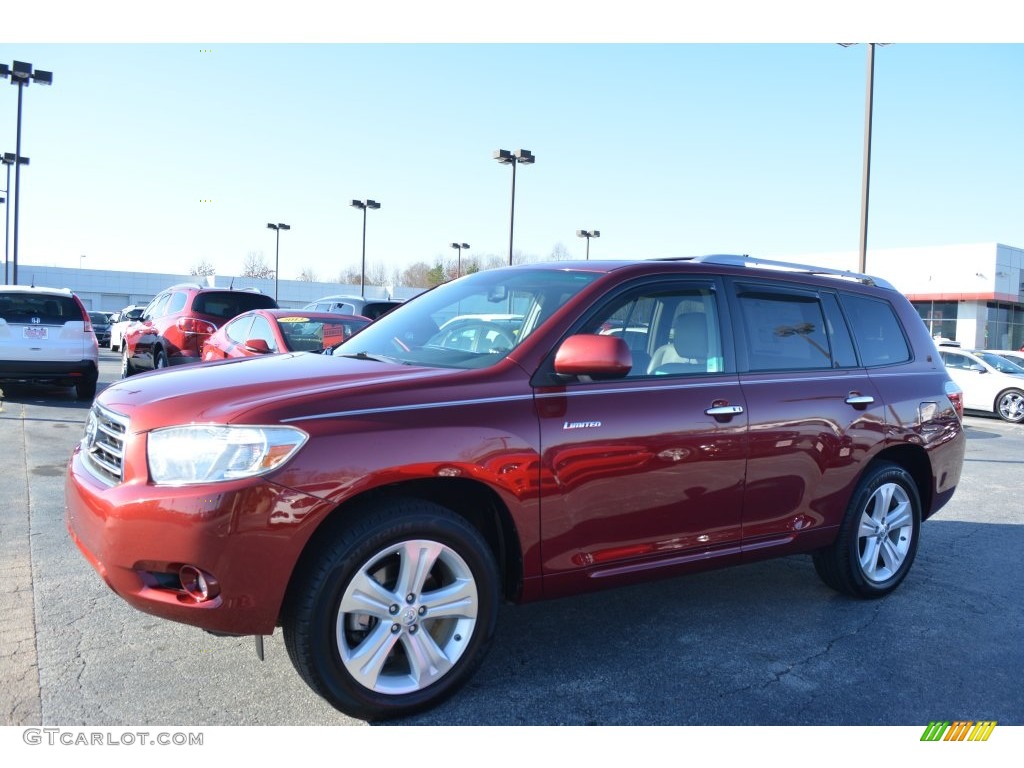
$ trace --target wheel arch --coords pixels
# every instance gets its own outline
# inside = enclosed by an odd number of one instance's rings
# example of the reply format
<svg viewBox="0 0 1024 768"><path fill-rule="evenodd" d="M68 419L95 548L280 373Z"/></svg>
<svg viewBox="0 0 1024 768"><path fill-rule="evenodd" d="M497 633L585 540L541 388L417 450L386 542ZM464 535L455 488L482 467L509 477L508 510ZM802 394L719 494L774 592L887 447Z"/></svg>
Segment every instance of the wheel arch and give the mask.
<svg viewBox="0 0 1024 768"><path fill-rule="evenodd" d="M922 520L927 519L933 512L934 489L932 485L932 466L925 449L919 445L905 444L888 447L872 459L872 464L879 462L888 462L899 466L909 473L915 484L921 504L922 512Z"/></svg>
<svg viewBox="0 0 1024 768"><path fill-rule="evenodd" d="M346 527L357 523L360 518L374 512L384 505L400 500L414 500L429 501L442 506L466 520L482 535L494 557L501 581L502 596L507 600L515 600L521 589L523 578L523 563L521 543L510 511L493 490L479 482L462 478L422 478L375 488L345 501L324 518L309 538L294 566L286 593L285 602L308 565L317 560L323 546Z"/></svg>

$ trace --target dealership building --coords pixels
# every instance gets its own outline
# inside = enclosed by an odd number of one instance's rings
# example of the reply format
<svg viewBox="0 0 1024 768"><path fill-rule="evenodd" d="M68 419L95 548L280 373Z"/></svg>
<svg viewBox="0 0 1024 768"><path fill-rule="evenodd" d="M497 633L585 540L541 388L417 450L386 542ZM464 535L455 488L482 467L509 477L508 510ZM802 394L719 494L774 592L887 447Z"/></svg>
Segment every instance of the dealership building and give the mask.
<svg viewBox="0 0 1024 768"><path fill-rule="evenodd" d="M196 276L168 273L135 272L41 266L18 263L18 284L71 289L79 296L87 309L114 312L131 305L146 305L159 293L170 286L185 283L193 283L211 287L256 290L271 296L275 296L275 280L270 279L230 276ZM360 296L360 286L326 282L280 280L276 286L279 306L283 308L300 308L327 295ZM420 289L397 288L392 296L388 288L366 285L364 294L370 298L393 298L406 299L418 293Z"/></svg>
<svg viewBox="0 0 1024 768"><path fill-rule="evenodd" d="M934 336L955 340L964 348L1019 349L1024 343L1024 249L996 243L869 250L866 255L866 272L886 279L909 298ZM131 304L144 305L165 288L185 281L238 289L255 289L274 296L275 280L226 276L198 277L167 273L162 274L19 265L19 283L53 287L69 287L77 293L89 309L115 311ZM359 285L283 280L278 285L279 304L285 308L298 308L329 294L359 295ZM793 255L785 261L856 271L859 261L857 252ZM366 286L367 297L388 298L390 290L376 286ZM392 298L409 298L420 291L414 288L396 288Z"/></svg>
<svg viewBox="0 0 1024 768"><path fill-rule="evenodd" d="M962 347L982 349L1020 349L1024 342L1024 249L996 243L870 250L866 253L866 272L886 280L908 297L934 336L959 342ZM858 253L795 255L791 261L854 271L858 268Z"/></svg>

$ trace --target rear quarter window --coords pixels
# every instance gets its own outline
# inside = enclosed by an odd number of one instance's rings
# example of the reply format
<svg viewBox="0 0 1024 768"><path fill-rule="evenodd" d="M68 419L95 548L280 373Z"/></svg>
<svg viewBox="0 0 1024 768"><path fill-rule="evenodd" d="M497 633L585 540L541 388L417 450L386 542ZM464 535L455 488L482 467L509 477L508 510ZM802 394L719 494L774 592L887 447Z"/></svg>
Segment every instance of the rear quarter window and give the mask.
<svg viewBox="0 0 1024 768"><path fill-rule="evenodd" d="M850 325L863 365L868 368L904 363L911 359L910 348L901 325L891 304L886 301L865 296L850 294L841 294L840 299Z"/></svg>
<svg viewBox="0 0 1024 768"><path fill-rule="evenodd" d="M230 319L242 313L257 309L276 309L277 305L273 298L263 294L239 291L233 292L215 292L198 294L193 301L192 311L224 320Z"/></svg>

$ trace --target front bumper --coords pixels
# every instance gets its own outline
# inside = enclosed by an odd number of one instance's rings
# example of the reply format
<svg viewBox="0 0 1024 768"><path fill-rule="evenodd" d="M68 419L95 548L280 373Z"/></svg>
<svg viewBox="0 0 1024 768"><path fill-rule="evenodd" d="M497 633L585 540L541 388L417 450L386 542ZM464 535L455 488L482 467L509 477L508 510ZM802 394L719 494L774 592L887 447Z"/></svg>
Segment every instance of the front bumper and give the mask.
<svg viewBox="0 0 1024 768"><path fill-rule="evenodd" d="M225 634L270 634L274 629L294 566L317 523L333 508L329 502L257 478L203 486L159 487L143 482L129 482L111 487L96 479L82 463L79 447L71 456L65 486L66 522L70 535L89 562L113 590L135 608L150 614ZM199 603L183 589L177 575L183 566L192 566L213 577L216 588L209 599Z"/></svg>

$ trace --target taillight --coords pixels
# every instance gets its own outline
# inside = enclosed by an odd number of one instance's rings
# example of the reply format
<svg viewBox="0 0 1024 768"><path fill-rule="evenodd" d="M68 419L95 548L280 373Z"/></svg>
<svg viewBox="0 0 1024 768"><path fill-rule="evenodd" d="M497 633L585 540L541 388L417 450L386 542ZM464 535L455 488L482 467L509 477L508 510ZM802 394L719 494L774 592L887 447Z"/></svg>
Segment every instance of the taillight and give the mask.
<svg viewBox="0 0 1024 768"><path fill-rule="evenodd" d="M178 329L185 334L204 334L208 335L213 333L218 329L215 325L207 321L190 317L181 317L176 324Z"/></svg>
<svg viewBox="0 0 1024 768"><path fill-rule="evenodd" d="M959 418L963 420L963 396L961 388L951 381L945 382L945 391L948 398Z"/></svg>
<svg viewBox="0 0 1024 768"><path fill-rule="evenodd" d="M76 295L74 298L82 314L84 326L84 330L87 334L95 331L88 313L80 299Z"/></svg>

